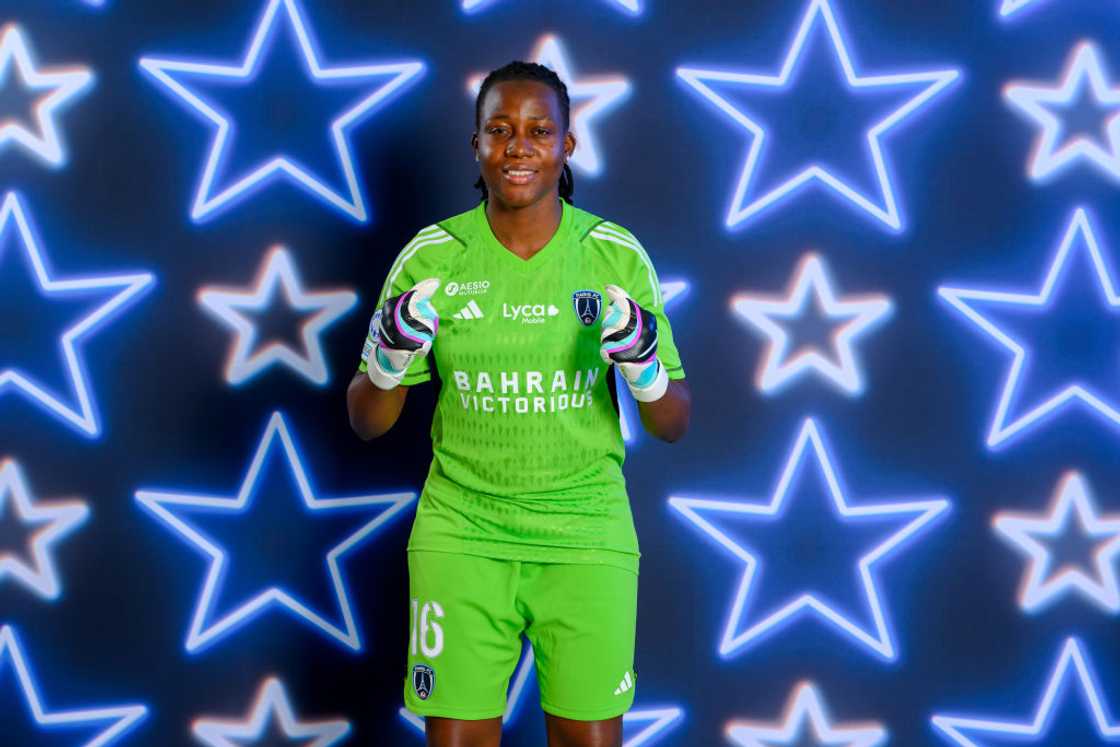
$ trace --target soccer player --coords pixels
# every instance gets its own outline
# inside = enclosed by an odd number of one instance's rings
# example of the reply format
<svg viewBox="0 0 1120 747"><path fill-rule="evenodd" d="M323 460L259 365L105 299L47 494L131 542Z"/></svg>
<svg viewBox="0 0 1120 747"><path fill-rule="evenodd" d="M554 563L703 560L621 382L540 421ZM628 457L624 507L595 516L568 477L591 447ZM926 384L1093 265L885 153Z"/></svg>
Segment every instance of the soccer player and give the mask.
<svg viewBox="0 0 1120 747"><path fill-rule="evenodd" d="M523 633L533 646L550 747L620 747L623 715L633 703L636 680L633 665L639 552L622 471L624 453L611 366L616 367L637 401L645 430L668 442L682 437L689 423L690 397L653 266L630 231L572 206L573 178L567 162L577 144L569 128L569 96L555 72L538 64L514 62L487 75L478 94L472 144L480 170L478 207L421 230L391 265L348 398L351 426L365 440L388 432L401 413L409 388L438 375L441 385L431 431L433 456L408 545L411 623L404 694L407 709L426 717L427 744L432 747L498 747L508 682L518 660Z"/></svg>

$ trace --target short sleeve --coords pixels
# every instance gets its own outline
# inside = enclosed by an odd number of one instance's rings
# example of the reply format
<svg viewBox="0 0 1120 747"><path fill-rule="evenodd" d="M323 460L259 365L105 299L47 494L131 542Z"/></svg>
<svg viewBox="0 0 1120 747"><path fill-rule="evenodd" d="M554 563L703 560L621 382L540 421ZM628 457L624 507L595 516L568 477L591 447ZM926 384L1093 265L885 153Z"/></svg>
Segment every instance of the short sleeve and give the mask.
<svg viewBox="0 0 1120 747"><path fill-rule="evenodd" d="M390 268L379 295L376 308L380 309L386 300L410 290L416 283L429 277L439 276L439 257L429 248L454 241L453 237L437 225L432 225L419 232L401 251ZM428 356L415 358L400 382L405 386L415 385L431 380L431 374ZM366 372L367 366L364 360L359 362L359 371Z"/></svg>
<svg viewBox="0 0 1120 747"><path fill-rule="evenodd" d="M662 288L653 264L645 250L632 233L616 224L605 222L597 229L617 235L620 240L624 240L633 251L633 261L628 264L632 269L628 274L624 288L638 304L656 317L658 333L658 356L671 381L686 378L678 349L675 344L672 328L665 311Z"/></svg>

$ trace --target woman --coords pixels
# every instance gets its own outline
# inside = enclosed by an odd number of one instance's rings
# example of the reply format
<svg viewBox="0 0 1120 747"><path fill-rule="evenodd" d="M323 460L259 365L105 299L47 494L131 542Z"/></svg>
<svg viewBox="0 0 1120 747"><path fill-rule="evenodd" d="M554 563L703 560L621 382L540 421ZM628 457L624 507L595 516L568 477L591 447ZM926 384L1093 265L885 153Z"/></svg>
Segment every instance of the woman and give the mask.
<svg viewBox="0 0 1120 747"><path fill-rule="evenodd" d="M571 206L572 175L567 163L577 143L569 129L569 100L565 85L545 66L517 61L489 74L479 90L472 146L480 166L480 206L420 231L392 264L347 400L352 427L365 440L388 432L402 411L409 387L430 379L432 358L442 383L432 427L433 458L409 542L411 626L405 696L407 708L426 717L428 745L435 747L497 747L507 685L519 657L521 633L533 645L550 747L617 747L622 744L622 715L633 702L638 549L622 472L623 453L611 365L616 365L638 402L644 429L667 442L677 440L688 427L690 398L653 267L637 240L624 229Z"/></svg>

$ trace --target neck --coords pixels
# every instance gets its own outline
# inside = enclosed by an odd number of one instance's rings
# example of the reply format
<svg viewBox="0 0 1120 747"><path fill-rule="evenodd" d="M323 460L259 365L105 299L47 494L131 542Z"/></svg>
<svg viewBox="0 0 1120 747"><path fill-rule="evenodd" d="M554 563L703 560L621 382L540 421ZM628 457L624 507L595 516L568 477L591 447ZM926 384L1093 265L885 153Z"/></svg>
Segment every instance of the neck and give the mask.
<svg viewBox="0 0 1120 747"><path fill-rule="evenodd" d="M499 242L514 254L523 259L529 259L544 247L556 232L562 217L562 207L557 193L553 193L530 205L518 208L512 208L502 204L491 196L486 205L486 215L492 231Z"/></svg>

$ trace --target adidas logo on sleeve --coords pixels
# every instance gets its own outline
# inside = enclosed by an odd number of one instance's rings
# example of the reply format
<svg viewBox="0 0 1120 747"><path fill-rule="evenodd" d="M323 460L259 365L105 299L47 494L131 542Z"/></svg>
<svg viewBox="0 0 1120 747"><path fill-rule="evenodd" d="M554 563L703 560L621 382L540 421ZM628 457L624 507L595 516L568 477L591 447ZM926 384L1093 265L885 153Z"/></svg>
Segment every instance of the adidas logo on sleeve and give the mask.
<svg viewBox="0 0 1120 747"><path fill-rule="evenodd" d="M635 684L630 672L627 670L619 686L614 690L614 695L621 695L631 690Z"/></svg>
<svg viewBox="0 0 1120 747"><path fill-rule="evenodd" d="M453 314L453 318L457 320L470 320L482 318L484 316L483 312L475 300L472 299L469 303L458 312Z"/></svg>

